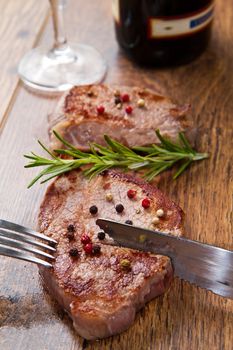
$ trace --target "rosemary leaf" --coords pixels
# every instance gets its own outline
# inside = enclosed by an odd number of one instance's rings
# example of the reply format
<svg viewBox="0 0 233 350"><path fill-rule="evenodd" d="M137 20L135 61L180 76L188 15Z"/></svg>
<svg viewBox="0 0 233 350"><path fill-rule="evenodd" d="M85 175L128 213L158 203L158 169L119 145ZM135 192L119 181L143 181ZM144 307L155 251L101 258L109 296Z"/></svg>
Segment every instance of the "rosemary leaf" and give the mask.
<svg viewBox="0 0 233 350"><path fill-rule="evenodd" d="M183 163L173 177L173 179L175 179L180 175L181 175L182 172L190 165L192 161L190 160L188 160L184 163Z"/></svg>
<svg viewBox="0 0 233 350"><path fill-rule="evenodd" d="M159 130L156 130L156 134L162 144L156 145L134 147L131 149L106 135L104 136L106 143L106 147L95 143L90 143L90 152L82 152L65 140L58 133L54 131L55 137L67 148L55 150L53 154L48 148L38 141L43 150L47 152L52 159L40 156L32 152L28 155L23 156L30 161L24 168L39 167L43 166L45 167L31 182L28 186L28 188L35 184L39 179L43 178L42 183L71 170L81 168L85 176L87 176L91 178L110 168L120 168L125 171L130 170L138 170L145 169L144 177L149 181L162 172L172 167L173 165L178 164L179 166L178 170L173 177L175 179L193 162L208 158L208 153L197 153L191 146L183 133L179 133L179 142L174 142L165 137L160 134ZM58 156L66 156L65 159L61 158ZM88 168L84 167L84 170L82 167L88 165Z"/></svg>
<svg viewBox="0 0 233 350"><path fill-rule="evenodd" d="M195 152L192 148L190 144L182 132L179 134L179 138L181 142L185 146L187 151L194 154Z"/></svg>

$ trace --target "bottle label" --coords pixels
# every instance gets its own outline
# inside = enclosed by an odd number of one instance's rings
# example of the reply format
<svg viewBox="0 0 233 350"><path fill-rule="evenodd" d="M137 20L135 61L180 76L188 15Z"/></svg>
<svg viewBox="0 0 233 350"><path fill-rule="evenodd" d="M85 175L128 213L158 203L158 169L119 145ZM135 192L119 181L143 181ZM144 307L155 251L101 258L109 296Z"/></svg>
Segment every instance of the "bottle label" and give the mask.
<svg viewBox="0 0 233 350"><path fill-rule="evenodd" d="M214 4L212 3L207 7L203 8L198 11L194 13L182 16L170 17L163 17L149 18L148 26L148 30L149 38L152 39L162 38L166 39L167 38L178 37L186 35L191 34L200 30L207 26L212 20L213 18Z"/></svg>

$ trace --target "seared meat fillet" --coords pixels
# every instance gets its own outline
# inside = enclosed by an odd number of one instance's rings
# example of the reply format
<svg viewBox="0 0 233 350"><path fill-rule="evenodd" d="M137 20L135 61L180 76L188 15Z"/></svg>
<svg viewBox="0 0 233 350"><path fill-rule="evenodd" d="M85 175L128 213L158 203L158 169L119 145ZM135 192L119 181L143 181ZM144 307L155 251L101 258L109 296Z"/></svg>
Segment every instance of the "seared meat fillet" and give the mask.
<svg viewBox="0 0 233 350"><path fill-rule="evenodd" d="M148 90L135 87L122 87L117 90L121 94L116 97L116 87L111 87L104 85L87 86L73 87L63 99L57 110L50 119L51 148L54 149L61 147L60 143L51 132L53 129L59 132L63 137L81 150L88 150L89 146L89 142L95 142L103 145L105 143L103 137L104 133L129 147L146 145L158 142L155 130L159 129L162 135L168 136L172 139L176 139L179 132L189 129L190 124L187 120L187 114L191 106L187 105L179 106L171 102L168 98ZM133 109L126 109L129 105ZM128 103L123 101L129 99Z"/></svg>
<svg viewBox="0 0 233 350"><path fill-rule="evenodd" d="M173 277L173 272L170 260L167 256L156 255L110 245L111 239L106 235L105 239L101 240L97 237L100 229L95 222L98 217L102 217L124 222L130 219L136 226L155 228L177 235L181 234L182 228L183 212L176 204L167 198L161 191L142 181L128 175L112 171L106 172L89 181L78 171L74 171L56 179L48 189L40 209L39 218L39 230L58 241L53 269L41 269L41 274L48 290L69 314L78 333L86 339L94 339L107 337L124 331L133 323L136 311L143 307L146 302L168 290ZM89 235L94 246L99 245L101 252L86 253L81 238L83 234ZM164 213L157 224L153 224L157 209L162 209ZM145 209L142 205L142 200L146 198L150 200L150 207ZM99 211L95 214L91 214L90 209L95 205ZM134 190L134 198L129 198L127 194L128 190ZM123 204L123 211L117 212L116 208L117 204ZM127 261L129 266L124 266Z"/></svg>

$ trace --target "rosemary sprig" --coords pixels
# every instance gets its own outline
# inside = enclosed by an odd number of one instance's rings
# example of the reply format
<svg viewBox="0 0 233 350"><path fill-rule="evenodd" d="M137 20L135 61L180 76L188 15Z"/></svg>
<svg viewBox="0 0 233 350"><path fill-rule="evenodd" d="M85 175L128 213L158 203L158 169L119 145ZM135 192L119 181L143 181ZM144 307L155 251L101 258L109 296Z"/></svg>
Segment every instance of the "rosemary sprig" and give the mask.
<svg viewBox="0 0 233 350"><path fill-rule="evenodd" d="M179 133L179 142L173 142L160 134L159 130L156 130L156 134L162 144L159 145L153 144L149 146L129 148L106 135L104 136L107 146L102 146L95 143L90 143L90 152L82 152L65 140L55 131L53 132L57 139L60 140L67 149L58 149L51 152L39 141L40 146L51 156L51 160L33 153L23 156L30 160L24 168L38 167L42 166L45 167L31 182L28 186L29 188L40 179L43 178L42 183L68 171L88 165L88 167L84 167L83 171L85 175L91 178L107 169L118 167L127 170L145 170L144 177L149 181L162 172L172 167L177 163L180 165L173 177L175 179L194 161L202 160L208 157L208 153L197 153L191 146L183 133ZM59 156L67 156L64 159Z"/></svg>

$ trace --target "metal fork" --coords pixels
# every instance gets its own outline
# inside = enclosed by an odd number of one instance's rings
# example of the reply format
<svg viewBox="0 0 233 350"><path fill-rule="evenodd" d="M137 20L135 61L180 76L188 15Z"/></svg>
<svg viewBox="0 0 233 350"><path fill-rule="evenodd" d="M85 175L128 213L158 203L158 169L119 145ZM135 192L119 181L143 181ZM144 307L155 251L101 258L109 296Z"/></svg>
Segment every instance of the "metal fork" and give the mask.
<svg viewBox="0 0 233 350"><path fill-rule="evenodd" d="M4 220L0 220L0 255L2 255L24 260L48 267L52 267L51 262L54 258L50 253L56 252L55 246L57 242L53 239L26 227ZM46 243L43 243L35 239L43 240ZM26 252L24 251L32 253L30 254L24 253ZM42 258L38 258L37 255L41 257ZM35 248L37 247L42 249Z"/></svg>

